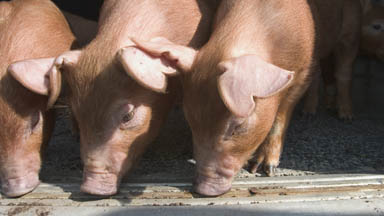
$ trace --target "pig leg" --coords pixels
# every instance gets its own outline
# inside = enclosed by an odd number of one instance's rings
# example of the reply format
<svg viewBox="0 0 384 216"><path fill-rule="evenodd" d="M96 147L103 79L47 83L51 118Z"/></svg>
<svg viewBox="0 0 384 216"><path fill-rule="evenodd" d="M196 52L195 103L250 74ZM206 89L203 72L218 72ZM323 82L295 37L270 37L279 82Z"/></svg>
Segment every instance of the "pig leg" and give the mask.
<svg viewBox="0 0 384 216"><path fill-rule="evenodd" d="M351 47L344 44L340 44L335 51L335 74L337 90L337 101L338 117L343 120L353 120L353 115L351 98L350 91L352 75L352 71L353 63L357 55L358 50L357 47Z"/></svg>
<svg viewBox="0 0 384 216"><path fill-rule="evenodd" d="M263 144L258 148L254 156L250 161L250 172L254 174L263 163L263 169L268 176L275 176L276 167L278 166L281 152L283 147L283 142L285 135L287 129L295 106L299 100L304 94L308 88L310 82L304 78L298 78L301 83L297 82L297 84L291 88L287 94L282 97L283 99L281 102L275 121L272 128ZM306 71L302 71L302 74L309 74L308 72L309 70L312 74L320 70L318 67L314 67L314 69L310 69Z"/></svg>
<svg viewBox="0 0 384 216"><path fill-rule="evenodd" d="M324 100L326 109L330 110L334 110L335 109L336 91L336 86L335 73L334 59L335 59L333 54L331 54L331 55L321 61L321 68L322 72L321 74L323 79L325 92L324 90Z"/></svg>
<svg viewBox="0 0 384 216"><path fill-rule="evenodd" d="M353 5L358 3L353 2L355 4L350 4L346 5L344 13L344 18L345 22L343 25L342 32L340 40L336 46L334 50L335 66L335 75L337 91L337 98L336 98L338 113L338 118L345 120L352 120L353 116L351 97L350 92L350 88L351 84L353 63L358 54L360 41L361 17L357 15L360 14L359 7L355 5Z"/></svg>
<svg viewBox="0 0 384 216"><path fill-rule="evenodd" d="M307 115L311 116L316 114L317 106L318 108L319 98L319 88L320 82L321 76L320 78L321 71L319 70L314 73L314 77L312 81L310 86L307 91L304 99L304 103L303 114L307 116Z"/></svg>
<svg viewBox="0 0 384 216"><path fill-rule="evenodd" d="M266 139L259 148L258 148L254 157L250 162L250 173L256 173L260 166L263 164L262 170L269 176L275 176L276 169L279 164L280 155L282 151L283 145L283 141L285 134L286 129L292 113L294 105L294 102L285 107L285 111L280 111L277 115L273 126L271 130Z"/></svg>

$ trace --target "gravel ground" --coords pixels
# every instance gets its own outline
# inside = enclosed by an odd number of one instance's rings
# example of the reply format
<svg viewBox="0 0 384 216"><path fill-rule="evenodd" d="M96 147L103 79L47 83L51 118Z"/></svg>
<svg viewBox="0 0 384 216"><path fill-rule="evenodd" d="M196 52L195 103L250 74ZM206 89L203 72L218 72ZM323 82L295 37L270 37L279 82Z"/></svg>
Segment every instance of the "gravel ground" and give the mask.
<svg viewBox="0 0 384 216"><path fill-rule="evenodd" d="M328 111L321 106L317 115L310 119L300 116L301 105L298 106L294 115L287 135L278 175L306 175L344 173L384 173L384 65L373 61L368 62L360 61L356 65L355 78L353 90L356 117L354 121L349 123L343 122L337 119L335 114ZM128 175L129 179L165 179L170 180L175 179L192 178L194 165L187 161L192 158L191 148L192 144L190 132L184 118L180 107L176 107L168 120L159 137L153 142L151 147L133 172ZM41 179L47 182L57 180L63 181L64 179L81 178L81 171L82 167L79 154L79 144L76 137L72 136L70 129L71 122L66 118L66 111L60 110L59 118L54 135L47 152L41 172ZM256 176L250 174L243 170L238 177L251 177ZM370 73L364 72L369 65Z"/></svg>

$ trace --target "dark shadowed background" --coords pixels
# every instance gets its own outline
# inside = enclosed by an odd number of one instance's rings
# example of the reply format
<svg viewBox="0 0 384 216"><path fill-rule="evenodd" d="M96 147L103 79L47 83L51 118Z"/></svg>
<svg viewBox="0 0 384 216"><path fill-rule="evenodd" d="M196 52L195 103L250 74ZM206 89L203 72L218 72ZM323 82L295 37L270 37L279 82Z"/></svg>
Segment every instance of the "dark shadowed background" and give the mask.
<svg viewBox="0 0 384 216"><path fill-rule="evenodd" d="M53 0L54 3L62 10L64 10L83 17L97 21L99 13L100 8L103 2L103 0L80 0L82 1L76 0Z"/></svg>

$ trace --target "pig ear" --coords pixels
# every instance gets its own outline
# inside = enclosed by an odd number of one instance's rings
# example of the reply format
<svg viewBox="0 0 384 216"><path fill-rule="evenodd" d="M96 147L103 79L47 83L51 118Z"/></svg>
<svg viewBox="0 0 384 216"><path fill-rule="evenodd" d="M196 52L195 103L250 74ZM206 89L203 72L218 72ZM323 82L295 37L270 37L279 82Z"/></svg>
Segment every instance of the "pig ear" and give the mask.
<svg viewBox="0 0 384 216"><path fill-rule="evenodd" d="M60 68L65 67L76 65L80 57L81 53L81 51L77 50L75 51L68 51L60 55L60 56L56 58L54 64L50 70L49 73L49 97L47 105L48 109L49 108L53 106L57 100L60 94L61 90L61 73Z"/></svg>
<svg viewBox="0 0 384 216"><path fill-rule="evenodd" d="M8 68L8 70L13 77L25 87L35 93L48 96L48 100L47 107L50 108L56 101L59 96L61 89L61 77L60 68L65 64L69 64L72 62L76 62L79 55L79 51L72 51L63 54L57 58L46 58L25 60L13 63Z"/></svg>
<svg viewBox="0 0 384 216"><path fill-rule="evenodd" d="M278 93L287 87L293 79L294 73L275 66L264 61L255 55L248 55L219 63L218 68L224 72L218 79L218 87L219 93L224 103L233 114L240 117L246 117L251 114L255 106L254 99L253 97L266 98Z"/></svg>
<svg viewBox="0 0 384 216"><path fill-rule="evenodd" d="M143 86L157 92L165 92L167 87L167 76L179 75L178 68L182 71L189 71L196 55L196 51L191 48L173 44L173 43L164 38L155 38L148 42L141 41L137 39L132 39L136 46L125 47L118 52L117 58L122 64L127 73L134 79Z"/></svg>
<svg viewBox="0 0 384 216"><path fill-rule="evenodd" d="M41 59L34 59L21 61L13 63L9 65L8 70L11 75L20 83L25 87L35 93L48 96L49 88L49 79L48 72L54 64L55 58L45 58Z"/></svg>

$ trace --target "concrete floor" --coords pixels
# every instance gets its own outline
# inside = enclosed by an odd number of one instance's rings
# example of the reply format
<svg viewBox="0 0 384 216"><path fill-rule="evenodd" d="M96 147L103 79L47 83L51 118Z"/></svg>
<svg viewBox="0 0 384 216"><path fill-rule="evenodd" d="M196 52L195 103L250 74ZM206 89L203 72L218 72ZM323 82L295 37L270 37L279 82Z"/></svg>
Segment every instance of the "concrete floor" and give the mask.
<svg viewBox="0 0 384 216"><path fill-rule="evenodd" d="M291 177L257 178L253 179L237 179L234 183L232 190L223 196L212 198L199 197L198 195L189 193L191 182L157 183L122 183L120 193L110 198L101 198L93 197L78 192L79 182L47 184L43 183L33 192L18 199L0 199L0 215L89 215L136 215L140 216L153 215L251 215L341 215L384 215L384 175L356 174L349 174L345 175L326 175Z"/></svg>
<svg viewBox="0 0 384 216"><path fill-rule="evenodd" d="M161 216L380 216L384 215L384 199L366 199L364 200L352 200L309 202L300 202L269 204L248 205L234 206L198 206L176 207L88 207L58 207L54 208L48 207L33 207L6 209L1 215L14 216L12 215L25 216L37 215L42 216L48 215L63 216L73 215L80 216L86 215L99 216L148 216L152 215Z"/></svg>

